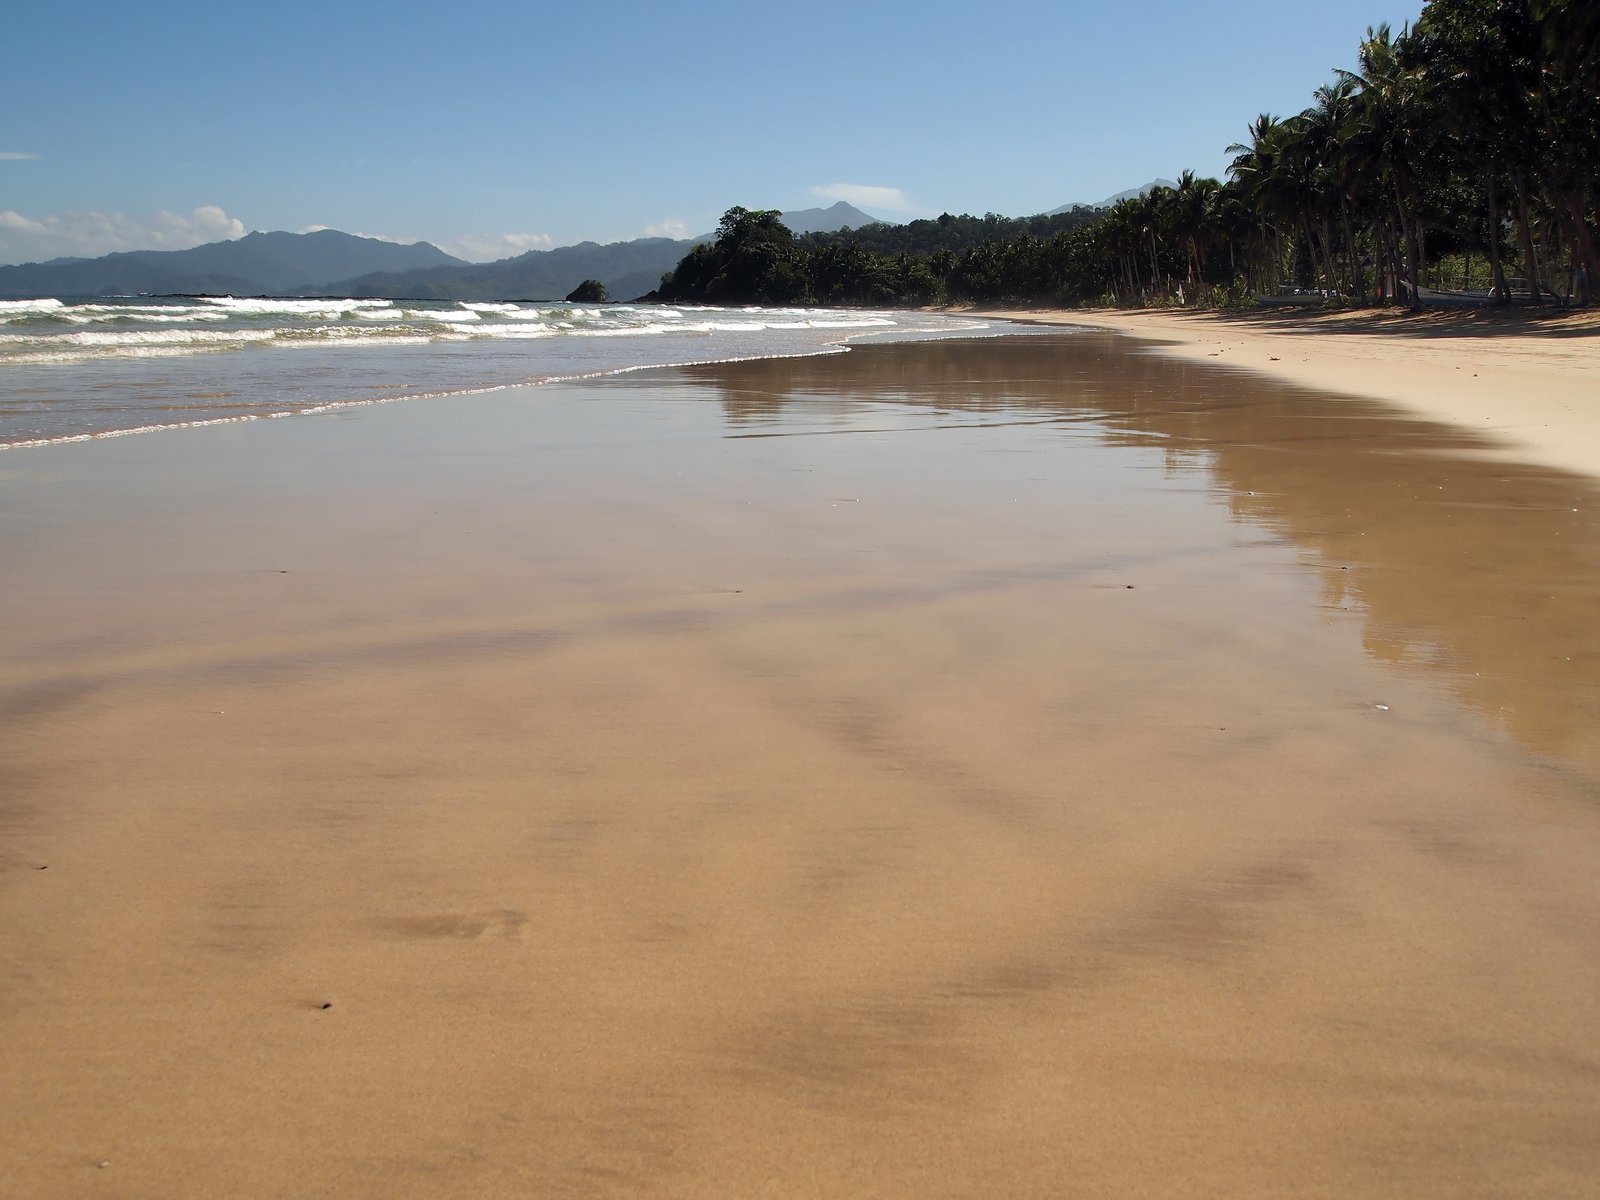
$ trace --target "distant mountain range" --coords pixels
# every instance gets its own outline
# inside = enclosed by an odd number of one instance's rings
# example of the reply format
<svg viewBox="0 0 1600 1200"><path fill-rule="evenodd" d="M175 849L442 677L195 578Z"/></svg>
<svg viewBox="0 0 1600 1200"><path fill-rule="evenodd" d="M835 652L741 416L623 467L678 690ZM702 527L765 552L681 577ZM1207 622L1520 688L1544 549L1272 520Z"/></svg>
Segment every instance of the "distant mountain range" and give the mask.
<svg viewBox="0 0 1600 1200"><path fill-rule="evenodd" d="M599 279L614 299L638 297L656 288L662 275L676 266L698 239L645 238L604 245L589 241L545 251L536 250L492 263L435 267L401 272L383 271L341 280L323 287L297 289L297 293L363 297L505 301L561 300L586 279Z"/></svg>
<svg viewBox="0 0 1600 1200"><path fill-rule="evenodd" d="M180 251L137 251L116 253L93 259L60 259L47 263L0 267L0 296L83 296L153 294L279 294L321 287L352 275L381 270L398 271L467 264L426 242L404 245L327 230L302 234L254 232L236 240L211 243Z"/></svg>
<svg viewBox="0 0 1600 1200"><path fill-rule="evenodd" d="M97 296L152 294L312 295L479 300L554 300L563 298L585 279L600 279L614 298L625 299L651 292L697 241L710 240L711 233L695 239L644 238L605 245L586 242L479 265L456 258L426 242L404 245L327 230L303 234L255 232L236 240L211 243L187 250L121 252L93 259L68 259L0 267L0 297ZM842 201L830 206L781 214L796 234L853 228L879 221Z"/></svg>
<svg viewBox="0 0 1600 1200"><path fill-rule="evenodd" d="M1078 207L1099 208L1110 208L1122 200L1141 197L1158 187L1177 188L1176 181L1158 178L1140 187L1125 190L1093 204L1077 203L1068 204L1049 211L1046 215L1056 215L1068 212Z"/></svg>
<svg viewBox="0 0 1600 1200"><path fill-rule="evenodd" d="M711 240L712 233L689 239L645 238L602 245L591 241L528 253L490 263L470 263L425 242L403 245L328 229L304 234L255 232L235 240L211 243L186 250L120 252L93 259L60 258L50 262L0 266L0 297L101 296L192 294L251 296L337 296L504 301L559 301L586 279L599 279L612 297L622 300L650 293L696 243ZM782 213L781 218L796 235L892 224L841 201L830 206ZM1159 186L1176 187L1172 180L1158 179L1091 205L1065 205L1046 215L1062 214L1079 207L1106 208Z"/></svg>

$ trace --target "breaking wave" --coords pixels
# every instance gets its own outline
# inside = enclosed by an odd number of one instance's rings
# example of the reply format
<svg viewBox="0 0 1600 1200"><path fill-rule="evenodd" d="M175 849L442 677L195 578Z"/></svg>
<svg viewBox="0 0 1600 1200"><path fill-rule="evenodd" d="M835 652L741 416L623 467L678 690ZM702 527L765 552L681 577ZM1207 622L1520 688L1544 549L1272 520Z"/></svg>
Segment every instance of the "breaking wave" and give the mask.
<svg viewBox="0 0 1600 1200"><path fill-rule="evenodd" d="M929 314L836 309L696 307L346 298L98 297L0 301L0 446L39 445L155 428L320 411L354 402L434 396L685 363L827 353L853 336L937 336L983 328L982 323Z"/></svg>

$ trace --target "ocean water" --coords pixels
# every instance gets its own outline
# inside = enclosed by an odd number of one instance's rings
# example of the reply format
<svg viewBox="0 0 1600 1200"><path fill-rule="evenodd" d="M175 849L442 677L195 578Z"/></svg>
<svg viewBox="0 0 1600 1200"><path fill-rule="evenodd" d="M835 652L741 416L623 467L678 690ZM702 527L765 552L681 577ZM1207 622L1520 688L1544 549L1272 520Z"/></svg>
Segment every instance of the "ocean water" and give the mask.
<svg viewBox="0 0 1600 1200"><path fill-rule="evenodd" d="M653 366L833 353L849 341L863 337L905 339L967 334L989 327L989 322L944 315L893 311L493 303L359 299L274 300L221 297L0 300L0 448L15 448L229 421L255 420L419 397L469 393L531 383L599 376Z"/></svg>

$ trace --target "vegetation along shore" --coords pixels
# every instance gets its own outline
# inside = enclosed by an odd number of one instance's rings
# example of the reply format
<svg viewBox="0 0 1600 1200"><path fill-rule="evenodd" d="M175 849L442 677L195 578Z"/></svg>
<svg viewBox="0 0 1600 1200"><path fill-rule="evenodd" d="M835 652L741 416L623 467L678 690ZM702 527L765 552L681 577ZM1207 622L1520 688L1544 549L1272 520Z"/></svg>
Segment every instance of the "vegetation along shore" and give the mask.
<svg viewBox="0 0 1600 1200"><path fill-rule="evenodd" d="M1431 0L1414 27L1368 29L1359 46L1357 71L1338 71L1301 113L1284 118L1264 113L1251 120L1222 182L1183 171L1174 187L1158 187L1103 210L1084 207L1029 219L956 216L795 237L772 212L729 209L713 243L697 245L662 282L658 298L676 302L929 304L961 301L1133 306L1173 304L1238 308L1264 297L1277 302L1405 305L1547 303L1593 305L1600 262L1600 6L1586 0Z"/></svg>

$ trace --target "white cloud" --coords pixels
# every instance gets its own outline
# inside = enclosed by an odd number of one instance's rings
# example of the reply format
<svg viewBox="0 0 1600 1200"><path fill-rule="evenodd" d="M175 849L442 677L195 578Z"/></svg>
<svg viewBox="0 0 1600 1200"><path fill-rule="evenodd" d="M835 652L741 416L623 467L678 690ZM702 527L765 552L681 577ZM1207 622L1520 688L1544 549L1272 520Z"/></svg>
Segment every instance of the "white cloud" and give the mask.
<svg viewBox="0 0 1600 1200"><path fill-rule="evenodd" d="M165 211L131 216L91 211L70 211L34 219L10 210L0 212L0 262L42 261L58 257L95 257L112 252L143 249L170 250L185 249L207 242L240 238L247 231L242 223L216 206L200 206L186 215Z"/></svg>
<svg viewBox="0 0 1600 1200"><path fill-rule="evenodd" d="M837 201L842 200L871 212L875 210L911 214L921 214L928 211L912 201L900 188L842 183L811 187L811 193L820 198Z"/></svg>
<svg viewBox="0 0 1600 1200"><path fill-rule="evenodd" d="M39 158L37 154L22 152L0 152L0 160L7 161L12 161L35 160Z"/></svg>
<svg viewBox="0 0 1600 1200"><path fill-rule="evenodd" d="M658 223L645 226L644 231L645 236L652 237L662 237L681 240L689 237L689 231L685 222L675 218L668 218Z"/></svg>
<svg viewBox="0 0 1600 1200"><path fill-rule="evenodd" d="M325 231L332 227L321 224L310 224L299 229L296 232L303 234Z"/></svg>
<svg viewBox="0 0 1600 1200"><path fill-rule="evenodd" d="M552 247L553 241L550 235L539 233L504 233L496 235L466 235L448 243L438 243L442 250L457 257L476 262L493 261L522 254L530 250L544 250Z"/></svg>

